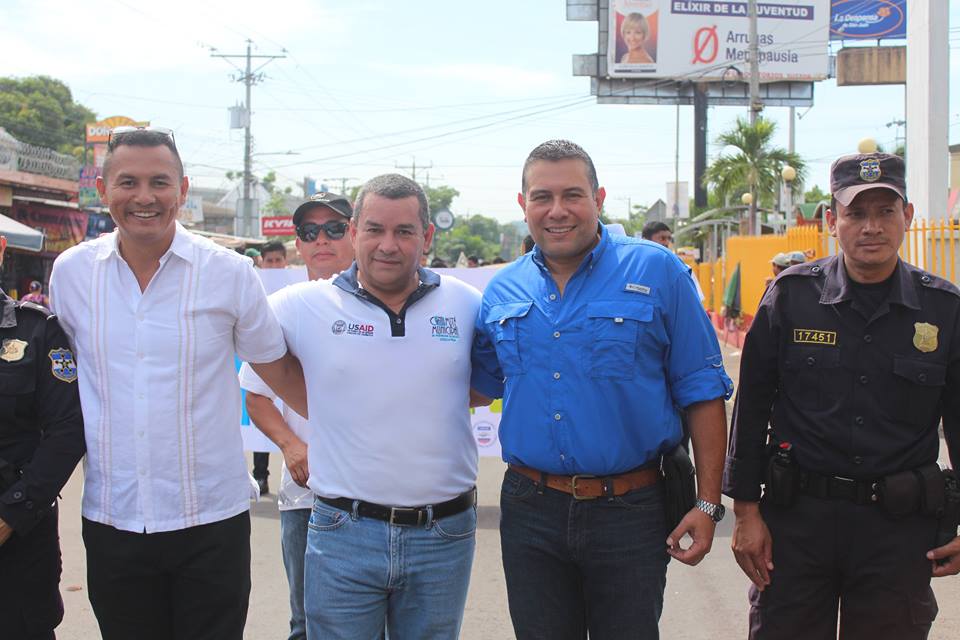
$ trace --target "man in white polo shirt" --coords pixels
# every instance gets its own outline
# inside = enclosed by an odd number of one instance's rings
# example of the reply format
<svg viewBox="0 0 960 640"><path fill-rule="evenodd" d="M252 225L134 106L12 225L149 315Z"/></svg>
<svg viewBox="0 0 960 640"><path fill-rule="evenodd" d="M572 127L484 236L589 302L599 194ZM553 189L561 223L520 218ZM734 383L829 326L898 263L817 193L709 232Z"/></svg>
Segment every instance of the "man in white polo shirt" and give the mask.
<svg viewBox="0 0 960 640"><path fill-rule="evenodd" d="M377 639L386 627L392 640L437 640L458 638L475 544L477 451L471 432L468 405L474 323L480 300L480 292L463 282L417 267L434 234L422 187L401 175L389 174L370 179L358 194L350 230L356 256L356 264L333 280L304 283L286 288L269 297L289 347L303 364L310 406L308 444L309 488L318 496L309 521L305 576L305 605L309 638Z"/></svg>
<svg viewBox="0 0 960 640"><path fill-rule="evenodd" d="M250 490L239 433L240 393L234 366L235 353L254 366L267 382L290 391L283 399L302 413L307 409L300 365L286 351L279 325L270 311L262 285L249 260L186 231L175 220L189 188L171 131L157 129L117 128L111 134L98 190L118 228L115 232L67 250L56 261L51 279L52 303L75 349L87 449L82 512L89 595L104 640L242 639L250 588L249 504Z"/></svg>
<svg viewBox="0 0 960 640"><path fill-rule="evenodd" d="M288 582L291 613L289 640L306 640L306 623L304 609L304 563L309 519L314 499L313 493L306 486L308 476L307 443L308 422L284 404L281 411L274 403L276 395L245 362L239 375L241 385L246 391L246 409L255 426L281 449L284 459L278 498L283 560ZM349 268L353 262L354 252L347 230L352 211L349 200L341 195L321 191L313 195L295 210L293 220L297 236L296 243L297 251L305 263L309 280L327 279Z"/></svg>

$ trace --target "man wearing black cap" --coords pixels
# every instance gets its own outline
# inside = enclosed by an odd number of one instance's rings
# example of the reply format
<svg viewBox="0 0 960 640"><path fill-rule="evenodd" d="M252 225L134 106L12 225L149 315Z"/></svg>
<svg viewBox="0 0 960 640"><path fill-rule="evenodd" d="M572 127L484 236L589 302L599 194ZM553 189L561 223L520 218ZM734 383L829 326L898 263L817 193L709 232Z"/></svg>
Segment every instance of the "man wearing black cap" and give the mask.
<svg viewBox="0 0 960 640"><path fill-rule="evenodd" d="M842 250L841 254L789 268L767 289L744 345L732 437L724 476L724 492L735 500L736 521L732 545L738 562L751 581L750 638L836 638L838 610L840 638L926 638L938 610L929 579L960 572L960 539L956 538L956 522L937 516L944 508L945 475L937 468L940 420L954 467L960 460L960 321L960 292L954 285L900 260L897 253L915 212L906 199L903 159L880 153L841 157L830 167L833 200L825 221Z"/></svg>

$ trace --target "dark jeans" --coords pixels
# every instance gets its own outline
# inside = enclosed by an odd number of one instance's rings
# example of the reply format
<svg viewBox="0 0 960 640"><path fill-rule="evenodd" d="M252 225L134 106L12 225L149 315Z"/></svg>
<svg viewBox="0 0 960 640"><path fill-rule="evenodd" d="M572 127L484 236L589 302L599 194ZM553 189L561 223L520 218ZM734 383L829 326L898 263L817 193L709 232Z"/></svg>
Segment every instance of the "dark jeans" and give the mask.
<svg viewBox="0 0 960 640"><path fill-rule="evenodd" d="M538 484L508 468L503 481L501 496L501 545L510 612L518 640L584 640L589 632L590 640L658 639L658 623L662 610L668 556L666 552L666 527L661 483L617 497L578 501L569 495L547 488L540 490Z"/></svg>
<svg viewBox="0 0 960 640"><path fill-rule="evenodd" d="M59 583L61 572L61 557L59 544L57 507L54 507L25 537L15 533L0 547L0 638L15 638L25 640L47 640L55 637L53 630L63 619L63 605L59 590Z"/></svg>
<svg viewBox="0 0 960 640"><path fill-rule="evenodd" d="M892 521L876 505L859 506L847 501L800 496L796 505L790 508L776 507L761 501L761 510L772 537L774 571L771 575L771 584L762 593L751 587L750 638L754 640L796 639L801 628L804 640L836 640L839 608L839 637L843 640L924 640L938 611L934 595L930 587L931 564L924 554L935 546L936 520L918 514Z"/></svg>
<svg viewBox="0 0 960 640"><path fill-rule="evenodd" d="M176 531L148 534L127 532L86 519L82 520L83 539L87 552L87 570L89 597L104 640L241 640L246 619L250 589L250 521L248 511L226 520Z"/></svg>
<svg viewBox="0 0 960 640"><path fill-rule="evenodd" d="M252 474L255 479L259 480L263 480L267 479L269 472L268 468L269 462L269 452L253 452L253 469Z"/></svg>

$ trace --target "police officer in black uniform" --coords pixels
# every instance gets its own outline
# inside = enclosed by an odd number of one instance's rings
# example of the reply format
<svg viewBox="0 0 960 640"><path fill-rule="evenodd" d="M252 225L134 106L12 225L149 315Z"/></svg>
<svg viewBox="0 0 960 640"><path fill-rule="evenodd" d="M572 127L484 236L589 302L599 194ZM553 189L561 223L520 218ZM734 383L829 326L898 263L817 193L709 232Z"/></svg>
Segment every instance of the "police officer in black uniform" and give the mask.
<svg viewBox="0 0 960 640"><path fill-rule="evenodd" d="M929 579L960 572L960 545L955 521L942 517L946 475L937 467L940 420L954 467L960 462L960 293L952 284L900 260L897 253L915 212L906 199L903 159L878 153L842 157L831 165L832 206L826 213L827 226L842 250L841 254L790 268L780 275L763 297L744 346L731 440L724 478L724 492L735 500L734 553L751 582L750 638L836 639L838 612L840 639L925 639L938 610Z"/></svg>
<svg viewBox="0 0 960 640"><path fill-rule="evenodd" d="M53 629L63 620L63 605L59 590L61 567L56 498L85 451L82 416L76 381L77 371L71 348L53 313L38 305L14 301L0 289L0 637L19 640L45 640L55 637ZM0 265L7 240L0 235Z"/></svg>

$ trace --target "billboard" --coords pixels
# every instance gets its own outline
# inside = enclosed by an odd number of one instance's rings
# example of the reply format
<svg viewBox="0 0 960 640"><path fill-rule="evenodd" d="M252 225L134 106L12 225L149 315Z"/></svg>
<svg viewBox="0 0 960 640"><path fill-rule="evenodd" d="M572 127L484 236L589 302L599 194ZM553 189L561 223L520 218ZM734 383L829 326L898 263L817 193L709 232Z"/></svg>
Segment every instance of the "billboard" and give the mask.
<svg viewBox="0 0 960 640"><path fill-rule="evenodd" d="M830 40L856 39L873 40L906 39L906 0L833 0L830 27Z"/></svg>
<svg viewBox="0 0 960 640"><path fill-rule="evenodd" d="M607 50L608 76L618 78L669 78L695 81L718 80L742 80L749 76L749 28L748 5L746 1L664 0L610 0ZM758 3L758 29L760 76L761 82L822 80L829 72L828 43L830 16L830 0L776 0Z"/></svg>
<svg viewBox="0 0 960 640"><path fill-rule="evenodd" d="M263 216L261 219L261 236L291 236L296 234L292 216Z"/></svg>

